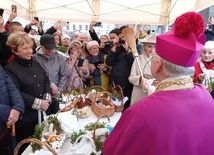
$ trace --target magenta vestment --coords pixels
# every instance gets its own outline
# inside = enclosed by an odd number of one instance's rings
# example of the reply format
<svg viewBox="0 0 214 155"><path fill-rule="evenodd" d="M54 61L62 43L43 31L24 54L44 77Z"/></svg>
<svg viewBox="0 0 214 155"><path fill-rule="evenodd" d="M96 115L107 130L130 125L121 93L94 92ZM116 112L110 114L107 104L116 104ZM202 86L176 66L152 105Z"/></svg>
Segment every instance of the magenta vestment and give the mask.
<svg viewBox="0 0 214 155"><path fill-rule="evenodd" d="M185 90L174 90L157 92L147 97L142 99L125 111L113 130L104 143L104 149L103 151L104 155L214 155L214 101L209 93L205 90L203 86L195 85L193 89Z"/></svg>

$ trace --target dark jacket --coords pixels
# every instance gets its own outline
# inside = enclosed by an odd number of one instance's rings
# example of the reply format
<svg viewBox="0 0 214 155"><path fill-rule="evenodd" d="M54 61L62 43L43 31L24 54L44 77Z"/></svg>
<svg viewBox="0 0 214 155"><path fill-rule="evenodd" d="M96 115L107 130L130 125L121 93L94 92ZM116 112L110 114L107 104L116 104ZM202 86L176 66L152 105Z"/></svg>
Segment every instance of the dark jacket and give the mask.
<svg viewBox="0 0 214 155"><path fill-rule="evenodd" d="M128 78L130 74L131 69L134 59L132 52L129 52L129 53L121 46L122 47L117 47L116 52L109 51L106 59L106 63L108 66L112 66L112 68L110 72L110 78L115 84L119 84L122 87L132 87L132 85L129 81Z"/></svg>
<svg viewBox="0 0 214 155"><path fill-rule="evenodd" d="M6 127L6 123L8 119L9 114L11 109L15 109L19 111L20 111L20 117L24 112L24 102L19 92L11 79L5 72L1 66L0 67L0 131L4 128Z"/></svg>
<svg viewBox="0 0 214 155"><path fill-rule="evenodd" d="M6 44L7 39L9 35L10 34L6 31L2 33L0 33L0 64L3 66L5 66L8 60L12 54L11 50L10 49Z"/></svg>
<svg viewBox="0 0 214 155"><path fill-rule="evenodd" d="M45 71L39 63L35 60L33 58L29 61L21 59L20 58L16 56L14 60L5 66L5 70L11 77L19 91L24 101L25 105L25 112L22 120L19 120L19 125L22 126L26 125L28 123L32 123L37 122L38 115L37 110L31 108L34 102L35 98L43 99L44 94L47 93L51 93L50 84L49 79Z"/></svg>
<svg viewBox="0 0 214 155"><path fill-rule="evenodd" d="M210 25L210 29L208 30L207 28L206 31L204 32L206 36L206 41L213 41L214 39L214 24L212 25Z"/></svg>
<svg viewBox="0 0 214 155"><path fill-rule="evenodd" d="M94 29L93 28L93 32L92 33L89 29L89 33L92 39L93 40L97 41L99 45L101 42L96 33Z"/></svg>
<svg viewBox="0 0 214 155"><path fill-rule="evenodd" d="M32 28L31 25L28 29L27 24L24 29L25 32L27 33L31 32L29 31L33 29ZM43 29L41 29L42 31L41 33L38 29L37 33L40 35L43 35L44 33Z"/></svg>
<svg viewBox="0 0 214 155"><path fill-rule="evenodd" d="M121 46L119 47L117 47L116 52L109 51L106 59L106 63L108 66L112 66L112 68L110 72L110 81L114 82L116 86L117 85L120 85L123 90L123 94L129 98L129 100L125 103L124 110L128 108L130 106L131 92L132 94L133 85L129 82L128 78L130 74L132 65L134 60L134 58L132 52L128 52Z"/></svg>

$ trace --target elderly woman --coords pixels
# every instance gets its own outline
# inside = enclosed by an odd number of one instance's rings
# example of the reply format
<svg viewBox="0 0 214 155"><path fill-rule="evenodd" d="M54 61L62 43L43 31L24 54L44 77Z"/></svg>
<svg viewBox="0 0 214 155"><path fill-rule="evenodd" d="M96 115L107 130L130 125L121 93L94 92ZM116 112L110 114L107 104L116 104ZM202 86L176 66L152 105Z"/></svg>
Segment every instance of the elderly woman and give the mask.
<svg viewBox="0 0 214 155"><path fill-rule="evenodd" d="M104 54L99 51L99 45L97 41L89 41L87 45L87 50L89 51L90 55L88 59L89 63L90 73L90 78L89 76L90 82L90 83L92 86L95 85L104 87L107 90L109 90L109 74L110 68L105 64L106 56L108 56Z"/></svg>
<svg viewBox="0 0 214 155"><path fill-rule="evenodd" d="M141 75L139 71L138 65L136 59L133 63L131 71L129 78L130 83L131 83L134 85L131 98L131 105L132 105L140 99L148 95L148 88L142 88L141 83L146 81L144 80L147 79L148 81L148 83L153 83L151 82L155 79L151 76L151 60L152 56L155 52L156 42L156 35L154 34L150 36L143 42L143 46L144 50L140 56L139 57L139 62L141 69L143 73L143 78Z"/></svg>
<svg viewBox="0 0 214 155"><path fill-rule="evenodd" d="M49 79L45 71L37 61L33 59L32 55L33 53L32 47L33 43L31 39L27 33L23 32L16 32L11 34L7 41L7 45L12 48L10 49L14 52L15 56L14 60L5 66L5 70L12 79L14 83L18 89L24 101L25 105L25 110L22 118L17 121L16 126L16 137L18 142L33 135L35 127L38 122L38 112L47 111L51 102L51 92ZM26 146L22 148L20 150L21 153L25 148Z"/></svg>
<svg viewBox="0 0 214 155"><path fill-rule="evenodd" d="M192 80L196 83L201 83L206 86L208 86L208 78L214 78L214 61L213 63L214 57L214 41L210 41L206 42L201 54L201 59L198 61L196 63L194 67L195 67L194 80Z"/></svg>
<svg viewBox="0 0 214 155"><path fill-rule="evenodd" d="M82 51L82 44L80 41L76 40L75 40L71 42L67 51L67 52L70 57L70 59L67 64L68 66L67 81L66 86L66 90L69 91L71 90L73 86L76 88L82 88L82 82L77 79L73 82L74 78L77 76L81 77L83 81L84 84L86 84L86 80L89 76L90 73L88 65L88 61L85 57L84 53Z"/></svg>

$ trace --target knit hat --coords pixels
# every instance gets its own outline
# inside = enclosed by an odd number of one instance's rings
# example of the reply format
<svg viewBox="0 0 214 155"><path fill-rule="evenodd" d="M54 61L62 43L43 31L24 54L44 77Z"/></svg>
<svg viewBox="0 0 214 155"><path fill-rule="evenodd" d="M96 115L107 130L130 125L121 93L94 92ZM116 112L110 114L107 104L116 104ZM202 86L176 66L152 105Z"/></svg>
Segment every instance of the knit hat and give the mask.
<svg viewBox="0 0 214 155"><path fill-rule="evenodd" d="M69 41L70 40L70 36L67 34L63 34L61 38L61 40L64 40L66 37Z"/></svg>
<svg viewBox="0 0 214 155"><path fill-rule="evenodd" d="M206 40L206 38L204 34L204 29L205 29L203 17L198 13L194 12L187 12L178 17L177 17L172 30L163 34L157 36L156 47L156 53L162 58L170 62L181 66L188 67L194 66L202 50Z"/></svg>
<svg viewBox="0 0 214 155"><path fill-rule="evenodd" d="M52 35L48 34L43 34L41 37L40 41L40 45L42 45L46 48L44 49L50 50L51 49L55 49L56 48L55 39Z"/></svg>

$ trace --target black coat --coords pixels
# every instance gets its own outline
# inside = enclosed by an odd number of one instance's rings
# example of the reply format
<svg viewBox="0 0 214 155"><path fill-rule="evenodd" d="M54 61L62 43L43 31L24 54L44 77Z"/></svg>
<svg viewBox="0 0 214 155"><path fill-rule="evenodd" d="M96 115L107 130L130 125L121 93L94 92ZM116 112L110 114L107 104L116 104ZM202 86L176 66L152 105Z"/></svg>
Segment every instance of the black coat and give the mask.
<svg viewBox="0 0 214 155"><path fill-rule="evenodd" d="M112 68L110 72L110 80L116 84L114 85L120 85L123 90L123 94L129 98L129 100L125 103L124 110L128 108L130 106L131 92L132 94L133 85L129 82L128 78L130 74L132 65L134 60L134 58L132 52L128 52L121 46L119 47L117 47L116 52L109 51L106 59L106 63L108 66L112 66Z"/></svg>
<svg viewBox="0 0 214 155"><path fill-rule="evenodd" d="M9 35L10 34L6 31L2 33L0 33L0 64L3 66L5 66L8 60L12 54L12 53L9 47L6 45L7 39Z"/></svg>
<svg viewBox="0 0 214 155"><path fill-rule="evenodd" d="M119 84L122 87L132 87L133 85L129 82L128 78L130 74L131 69L134 59L132 52L129 52L129 53L121 46L122 47L117 47L116 52L109 51L106 59L106 63L108 66L112 66L112 68L110 72L110 78L115 84Z"/></svg>
<svg viewBox="0 0 214 155"><path fill-rule="evenodd" d="M38 115L37 110L31 108L34 102L35 98L43 99L44 94L47 93L51 93L50 84L49 78L48 77L45 71L42 67L36 60L32 59L29 61L23 60L16 56L14 60L5 66L5 70L11 77L19 91L24 101L25 105L25 110L24 115L22 120L19 120L19 124L20 126L24 126L28 123L37 123L38 119Z"/></svg>

